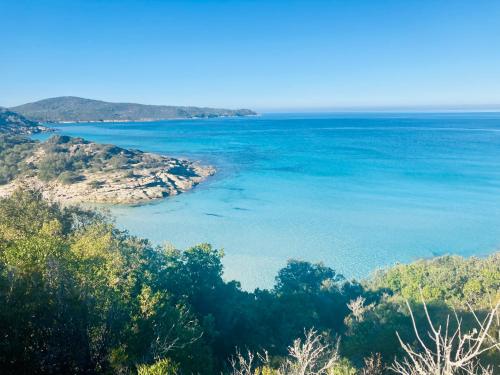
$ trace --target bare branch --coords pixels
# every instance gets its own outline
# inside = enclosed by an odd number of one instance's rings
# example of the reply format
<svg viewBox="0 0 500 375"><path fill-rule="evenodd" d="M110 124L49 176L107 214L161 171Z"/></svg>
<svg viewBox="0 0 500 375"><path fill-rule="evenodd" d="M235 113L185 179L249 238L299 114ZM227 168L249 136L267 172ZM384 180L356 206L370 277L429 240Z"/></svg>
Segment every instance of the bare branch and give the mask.
<svg viewBox="0 0 500 375"><path fill-rule="evenodd" d="M404 343L397 332L398 339L407 356L401 361L396 360L390 368L394 372L401 375L456 375L460 374L483 375L493 374L493 370L482 366L479 362L480 355L495 348L500 349L500 343L498 339L491 336L489 332L494 322L498 317L500 306L500 300L492 309L482 322L469 305L469 308L475 319L478 327L466 333L462 333L462 321L454 311L457 327L450 337L449 330L449 315L446 321L446 326L444 335L440 325L437 329L433 323L422 295L423 308L430 328L428 334L435 347L431 348L421 339L411 306L407 303L414 330L419 346L419 350L413 349L409 344Z"/></svg>

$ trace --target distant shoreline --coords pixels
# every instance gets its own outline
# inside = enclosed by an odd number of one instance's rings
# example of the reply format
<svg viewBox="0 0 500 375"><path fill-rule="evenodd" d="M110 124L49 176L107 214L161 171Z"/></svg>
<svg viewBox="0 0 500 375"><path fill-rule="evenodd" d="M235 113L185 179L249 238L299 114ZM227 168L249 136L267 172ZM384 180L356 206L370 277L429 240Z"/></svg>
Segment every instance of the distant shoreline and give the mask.
<svg viewBox="0 0 500 375"><path fill-rule="evenodd" d="M40 100L36 102L28 103L10 108L10 110L18 113L33 121L53 123L104 122L145 122L184 119L201 119L225 117L243 117L257 114L256 112L246 108L234 109L187 106L155 105L149 105L134 103L117 103L71 96L65 96Z"/></svg>
<svg viewBox="0 0 500 375"><path fill-rule="evenodd" d="M152 122L172 121L187 120L205 120L209 119L232 118L239 118L256 117L260 117L260 114L254 114L256 115L234 116L225 116L203 117L193 117L189 118L185 117L172 118L158 119L152 119L122 120L114 120L110 119L102 120L80 120L66 121L68 120L60 121L54 121L46 122L42 121L39 123L48 124L69 124L92 123L129 123Z"/></svg>

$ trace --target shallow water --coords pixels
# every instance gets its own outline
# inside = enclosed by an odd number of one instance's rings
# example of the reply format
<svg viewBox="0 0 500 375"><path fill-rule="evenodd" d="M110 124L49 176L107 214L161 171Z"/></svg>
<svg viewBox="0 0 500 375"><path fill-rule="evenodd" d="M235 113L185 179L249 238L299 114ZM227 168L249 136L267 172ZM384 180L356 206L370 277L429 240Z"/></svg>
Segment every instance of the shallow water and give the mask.
<svg viewBox="0 0 500 375"><path fill-rule="evenodd" d="M240 280L244 288L270 287L277 271L290 258L321 261L349 277L363 277L378 267L440 254L485 255L500 248L500 114L292 114L230 119L190 120L141 123L70 124L58 127L62 133L117 145L197 160L217 166L217 175L188 193L140 207L118 207L113 209L118 225L158 243L168 242L182 248L201 242L208 242L225 250L225 278Z"/></svg>

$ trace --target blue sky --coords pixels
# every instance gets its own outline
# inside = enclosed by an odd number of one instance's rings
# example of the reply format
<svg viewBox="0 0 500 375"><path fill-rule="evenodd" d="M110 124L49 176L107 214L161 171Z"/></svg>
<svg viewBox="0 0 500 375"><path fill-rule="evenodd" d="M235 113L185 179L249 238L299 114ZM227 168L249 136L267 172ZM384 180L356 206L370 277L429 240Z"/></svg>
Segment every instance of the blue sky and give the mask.
<svg viewBox="0 0 500 375"><path fill-rule="evenodd" d="M50 1L0 0L2 48L0 54L0 105L11 106L48 97L71 95L114 101L124 101L157 104L247 107L263 110L305 110L347 108L432 106L439 108L467 105L480 108L500 104L500 1L425 0L263 1L200 1L118 0Z"/></svg>

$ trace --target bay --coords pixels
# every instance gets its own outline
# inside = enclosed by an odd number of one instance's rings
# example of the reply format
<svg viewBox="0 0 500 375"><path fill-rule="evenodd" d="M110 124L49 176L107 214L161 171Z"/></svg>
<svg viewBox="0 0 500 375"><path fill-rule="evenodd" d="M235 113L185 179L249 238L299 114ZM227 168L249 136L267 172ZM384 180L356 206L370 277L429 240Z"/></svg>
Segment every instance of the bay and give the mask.
<svg viewBox="0 0 500 375"><path fill-rule="evenodd" d="M376 113L322 114L267 114L257 117L187 120L135 123L87 123L58 125L61 134L83 137L90 140L195 160L216 166L217 174L190 192L138 207L114 206L111 211L120 227L158 243L169 243L182 249L205 241L224 250L225 278L240 280L245 289L272 286L275 274L291 258L323 262L348 277L365 277L378 268L400 262L444 254L474 255L483 256L500 248L500 113Z"/></svg>

